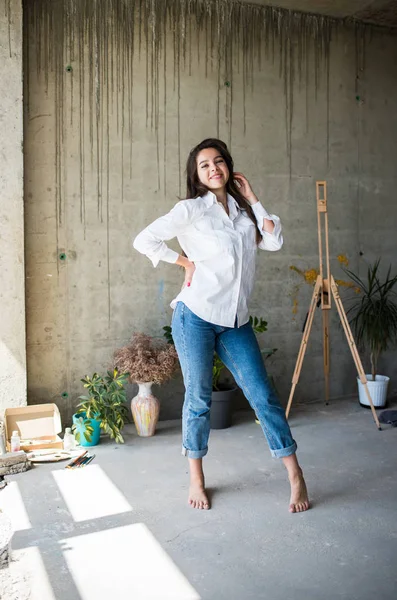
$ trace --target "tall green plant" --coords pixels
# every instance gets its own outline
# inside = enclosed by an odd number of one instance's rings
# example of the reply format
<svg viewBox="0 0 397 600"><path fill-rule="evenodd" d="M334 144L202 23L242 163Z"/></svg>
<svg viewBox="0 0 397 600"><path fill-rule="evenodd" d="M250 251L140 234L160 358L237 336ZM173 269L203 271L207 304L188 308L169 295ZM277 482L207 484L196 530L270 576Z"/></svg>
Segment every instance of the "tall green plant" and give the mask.
<svg viewBox="0 0 397 600"><path fill-rule="evenodd" d="M128 374L120 374L116 368L112 371L108 371L105 377L95 372L92 377L86 376L80 380L87 391L87 395L78 396L81 401L78 405L77 414L85 413L86 417L84 423L90 419L96 419L100 421L100 428L118 443L123 443L124 440L121 434L121 430L128 418L128 411L125 404L126 400L126 395L125 386L128 381ZM92 428L88 427L88 436L85 434L87 441L91 441ZM74 427L76 434L77 442L79 433L78 428Z"/></svg>
<svg viewBox="0 0 397 600"><path fill-rule="evenodd" d="M216 352L214 354L212 373L213 372L212 380L212 384L213 390L218 391L219 391L219 380L222 372L225 367L224 363L222 361Z"/></svg>
<svg viewBox="0 0 397 600"><path fill-rule="evenodd" d="M378 361L381 353L397 343L397 295L395 289L397 282L397 275L391 277L391 264L383 280L380 274L380 258L373 265L369 265L367 270L366 279L362 279L356 274L348 269L344 269L347 274L358 287L360 293L353 298L349 299L350 304L347 314L350 323L357 343L361 348L369 348L372 378L375 380L378 368Z"/></svg>

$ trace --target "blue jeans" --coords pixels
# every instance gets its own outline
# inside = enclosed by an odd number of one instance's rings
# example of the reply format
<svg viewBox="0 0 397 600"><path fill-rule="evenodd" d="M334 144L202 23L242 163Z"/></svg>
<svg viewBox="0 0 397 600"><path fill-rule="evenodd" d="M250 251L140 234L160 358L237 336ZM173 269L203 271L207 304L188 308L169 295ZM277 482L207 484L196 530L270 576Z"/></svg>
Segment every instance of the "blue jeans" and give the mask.
<svg viewBox="0 0 397 600"><path fill-rule="evenodd" d="M178 302L173 314L172 325L172 334L181 365L185 387L185 399L183 407L183 420L182 424L183 444L182 453L190 458L201 458L207 454L210 429L210 413L212 390L212 374L213 356L215 351L232 374L256 414L267 440L272 456L280 458L295 454L297 446L293 438L283 409L268 378L258 343L250 323L239 328L225 327L212 324L195 315L184 303Z"/></svg>

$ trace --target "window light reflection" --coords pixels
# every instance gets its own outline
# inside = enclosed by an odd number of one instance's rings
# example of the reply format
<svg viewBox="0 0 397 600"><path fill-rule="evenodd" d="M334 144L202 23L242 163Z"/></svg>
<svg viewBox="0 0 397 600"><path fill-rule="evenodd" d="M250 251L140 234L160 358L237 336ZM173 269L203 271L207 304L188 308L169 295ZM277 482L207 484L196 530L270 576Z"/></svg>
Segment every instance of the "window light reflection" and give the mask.
<svg viewBox="0 0 397 600"><path fill-rule="evenodd" d="M80 469L60 469L56 470L52 473L67 506L73 518L77 522L127 512L132 510L132 508L124 496L102 469L99 465L90 465Z"/></svg>

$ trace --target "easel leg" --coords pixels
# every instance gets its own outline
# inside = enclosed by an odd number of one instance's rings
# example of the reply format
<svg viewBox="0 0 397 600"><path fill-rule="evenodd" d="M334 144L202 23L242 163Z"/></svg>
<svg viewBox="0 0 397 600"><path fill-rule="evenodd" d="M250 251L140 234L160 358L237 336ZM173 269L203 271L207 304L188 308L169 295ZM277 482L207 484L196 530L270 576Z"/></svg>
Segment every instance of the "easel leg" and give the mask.
<svg viewBox="0 0 397 600"><path fill-rule="evenodd" d="M292 380L292 385L287 407L286 412L286 418L288 418L296 386L299 380L300 374L305 353L313 321L316 306L321 287L322 281L320 276L318 276L316 281L306 322L300 347Z"/></svg>
<svg viewBox="0 0 397 600"><path fill-rule="evenodd" d="M325 387L325 402L327 406L329 402L329 388L330 366L329 341L329 312L326 308L322 310L323 316L323 353L324 365Z"/></svg>
<svg viewBox="0 0 397 600"><path fill-rule="evenodd" d="M341 299L339 295L338 288L332 276L331 277L331 289L343 328L356 366L358 374L363 385L369 402L374 420L379 430L382 430L367 386L367 381L357 349L346 314L343 307Z"/></svg>

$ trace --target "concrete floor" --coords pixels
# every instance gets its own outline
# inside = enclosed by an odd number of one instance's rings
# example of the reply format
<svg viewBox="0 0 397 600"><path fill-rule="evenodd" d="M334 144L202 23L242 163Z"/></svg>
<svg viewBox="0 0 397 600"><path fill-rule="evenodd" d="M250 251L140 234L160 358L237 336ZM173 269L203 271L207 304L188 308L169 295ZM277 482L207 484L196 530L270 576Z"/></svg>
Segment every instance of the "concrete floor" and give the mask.
<svg viewBox="0 0 397 600"><path fill-rule="evenodd" d="M109 597L138 600L260 600L370 600L389 600L397 598L397 451L397 429L387 427L378 433L369 412L353 400L335 402L329 407L319 404L294 407L291 422L314 506L306 514L292 515L287 512L288 486L282 464L270 457L259 427L248 413L238 413L231 429L211 432L210 455L205 460L207 481L212 497L212 511L195 511L186 505L188 479L185 459L180 454L180 421L161 422L156 437L141 440L130 425L123 447L104 441L95 449L96 459L91 465L78 471L64 470L65 463L38 466L26 473L9 478L8 487L0 493L0 504L14 521L13 562L0 576L3 599L12 600L101 600Z"/></svg>

